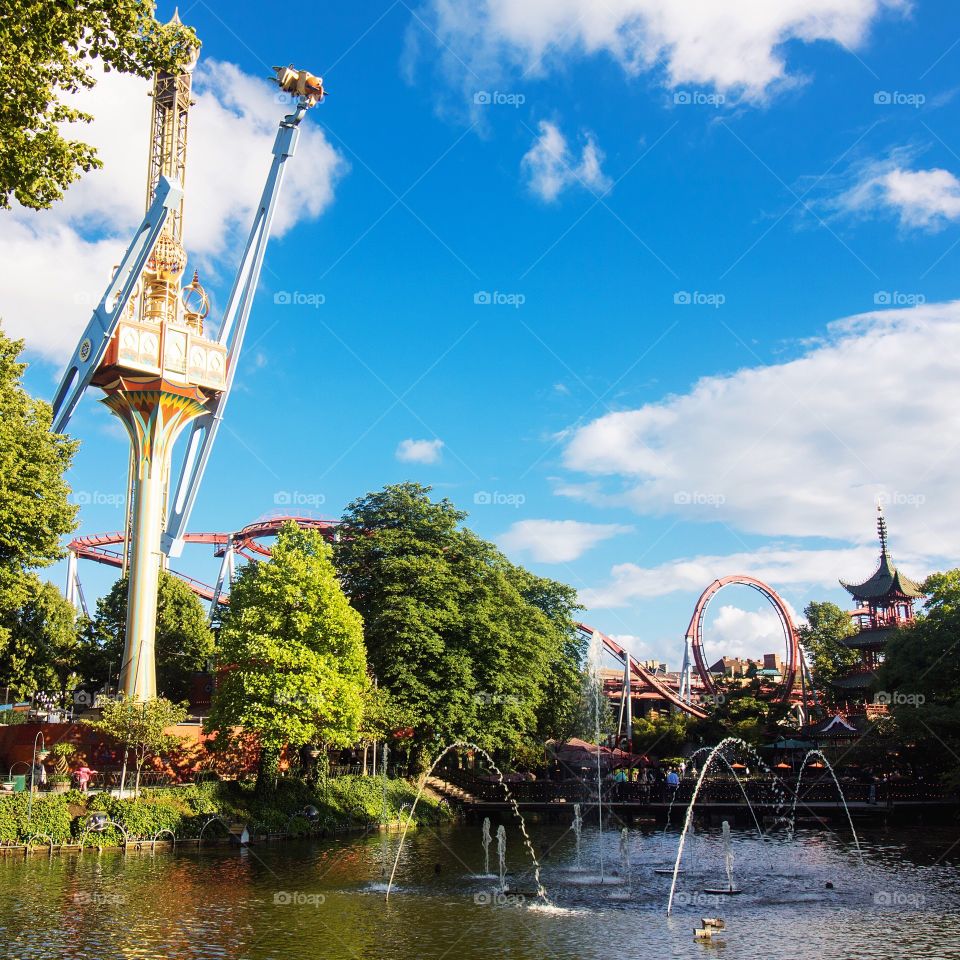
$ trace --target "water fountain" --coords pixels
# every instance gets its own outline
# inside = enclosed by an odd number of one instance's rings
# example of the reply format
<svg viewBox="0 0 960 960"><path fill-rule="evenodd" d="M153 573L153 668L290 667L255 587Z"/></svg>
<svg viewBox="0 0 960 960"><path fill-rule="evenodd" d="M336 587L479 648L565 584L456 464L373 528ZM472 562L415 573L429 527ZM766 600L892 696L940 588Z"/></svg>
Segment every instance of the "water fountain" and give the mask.
<svg viewBox="0 0 960 960"><path fill-rule="evenodd" d="M453 749L471 749L483 756L498 778L498 783L503 789L507 800L520 825L523 841L533 866L537 897L545 904L550 904L549 898L541 880L541 867L536 855L523 817L516 802L505 781L503 774L487 751L472 742L466 741L458 741L444 748L421 778L418 790L403 829L395 858L386 889L385 897L388 901L394 878L408 830L427 781L439 763Z"/></svg>
<svg viewBox="0 0 960 960"><path fill-rule="evenodd" d="M794 829L796 808L803 776L811 758L818 757L832 778L839 794L848 822L858 854L862 857L862 850L842 788L831 764L823 752L817 749L812 749L806 754L802 763L795 788L789 823L792 836Z"/></svg>
<svg viewBox="0 0 960 960"><path fill-rule="evenodd" d="M595 737L597 748L597 789L598 811L599 847L599 876L601 885L604 880L603 827L601 751L601 701L603 697L601 670L601 663L603 652L603 645L602 636L595 631L592 637L588 655L588 667L589 683L592 688L595 726Z"/></svg>
<svg viewBox="0 0 960 960"><path fill-rule="evenodd" d="M482 844L484 852L484 876L490 876L490 863L489 850L492 839L490 827L490 821L489 817L484 817L482 828Z"/></svg>
<svg viewBox="0 0 960 960"><path fill-rule="evenodd" d="M722 823L722 830L725 872L727 879L727 885L723 888L706 888L704 893L715 895L734 895L743 892L733 884L733 858L730 827L729 821L725 820Z"/></svg>
<svg viewBox="0 0 960 960"><path fill-rule="evenodd" d="M621 876L628 887L631 885L631 865L629 847L629 832L627 827L622 827L620 835L620 843L619 847Z"/></svg>
<svg viewBox="0 0 960 960"><path fill-rule="evenodd" d="M499 883L499 892L502 894L506 892L506 833L505 828L502 824L498 826L496 837L497 841L498 871Z"/></svg>
<svg viewBox="0 0 960 960"><path fill-rule="evenodd" d="M683 829L680 838L675 862L672 874L672 878L667 908L667 916L671 914L677 878L679 872L685 842L690 826L697 798L707 774L711 768L714 760L724 750L729 746L744 742L737 738L729 737L721 741L711 750L696 782L687 811ZM748 808L750 802L747 798Z"/></svg>
<svg viewBox="0 0 960 960"><path fill-rule="evenodd" d="M574 814L572 828L575 838L576 862L576 867L577 871L582 871L581 854L582 830L583 821L581 814L581 805L577 802L574 806Z"/></svg>

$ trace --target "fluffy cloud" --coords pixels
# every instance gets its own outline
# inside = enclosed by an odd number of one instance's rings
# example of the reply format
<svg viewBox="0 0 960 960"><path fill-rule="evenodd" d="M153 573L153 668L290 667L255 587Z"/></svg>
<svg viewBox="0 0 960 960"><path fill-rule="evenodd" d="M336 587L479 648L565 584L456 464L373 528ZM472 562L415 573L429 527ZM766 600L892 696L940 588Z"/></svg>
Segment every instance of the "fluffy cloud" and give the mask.
<svg viewBox="0 0 960 960"><path fill-rule="evenodd" d="M955 175L944 169L910 170L894 161L871 165L857 183L838 199L837 206L846 212L864 215L876 212L890 212L898 214L902 226L935 230L960 217L960 182Z"/></svg>
<svg viewBox="0 0 960 960"><path fill-rule="evenodd" d="M438 439L431 440L423 439L405 439L398 445L395 455L397 459L403 462L426 464L435 464L440 460L442 449L444 445L442 440Z"/></svg>
<svg viewBox="0 0 960 960"><path fill-rule="evenodd" d="M908 9L907 0L725 0L623 0L614 4L604 0L476 0L470 3L430 0L421 14L441 47L447 71L468 83L514 68L531 75L558 66L575 57L607 53L630 75L661 69L667 85L707 85L752 101L764 100L772 88L795 82L785 63L785 46L791 41L826 41L854 48L864 43L871 24L884 8ZM424 29L416 23L411 30Z"/></svg>
<svg viewBox="0 0 960 960"><path fill-rule="evenodd" d="M726 603L714 614L711 608L711 621L704 627L704 650L709 664L722 656L757 659L765 653L772 652L784 655L785 641L782 624L776 611L771 608L764 610L746 610Z"/></svg>
<svg viewBox="0 0 960 960"><path fill-rule="evenodd" d="M569 520L548 520L534 519L516 522L498 538L499 545L507 552L527 553L536 561L548 563L561 563L574 561L599 542L623 533L631 532L632 527L616 524L598 524Z"/></svg>
<svg viewBox="0 0 960 960"><path fill-rule="evenodd" d="M750 575L774 586L777 591L793 588L837 588L839 579L866 579L876 567L879 548L863 546L834 549L815 549L768 547L726 555L707 555L670 561L656 566L644 567L634 563L617 564L612 568L609 582L601 586L580 591L580 600L590 610L623 608L638 600L653 599L677 592L699 595L706 586L720 577L737 573ZM928 571L922 559L903 551L897 551L897 560L910 575L921 579Z"/></svg>
<svg viewBox="0 0 960 960"><path fill-rule="evenodd" d="M604 192L610 188L610 182L601 169L603 155L591 135L587 134L579 160L574 156L565 137L556 125L542 120L539 124L539 135L521 161L521 168L526 177L529 188L544 201L551 202L570 186L579 185L595 193Z"/></svg>
<svg viewBox="0 0 960 960"><path fill-rule="evenodd" d="M627 506L643 514L668 514L680 519L720 522L735 530L776 537L825 537L857 544L873 540L873 503L886 502L897 553L955 562L960 529L960 502L955 495L955 478L960 472L960 446L954 443L957 379L950 358L960 352L960 301L864 314L832 325L829 338L791 362L745 369L731 375L704 377L686 393L632 410L610 413L574 431L563 453L566 466L592 479L560 485L556 492L600 505Z"/></svg>
<svg viewBox="0 0 960 960"><path fill-rule="evenodd" d="M57 362L67 358L105 287L112 268L125 249L144 208L150 102L147 81L113 72L102 75L93 91L80 91L74 101L96 119L74 133L97 146L104 168L83 176L51 210L36 212L17 207L6 215L0 237L0 259L17 265L17 284L6 284L0 297L0 315L9 334L26 338L29 350ZM191 109L184 229L187 251L200 267L209 270L215 257L228 259L217 274L228 277L235 269L233 250L249 228L272 157L271 150L277 127L285 109L268 83L251 77L232 64L202 59L194 79L195 106ZM333 199L334 184L347 166L314 123L304 121L296 157L289 164L272 231L280 236L300 220L317 217Z"/></svg>

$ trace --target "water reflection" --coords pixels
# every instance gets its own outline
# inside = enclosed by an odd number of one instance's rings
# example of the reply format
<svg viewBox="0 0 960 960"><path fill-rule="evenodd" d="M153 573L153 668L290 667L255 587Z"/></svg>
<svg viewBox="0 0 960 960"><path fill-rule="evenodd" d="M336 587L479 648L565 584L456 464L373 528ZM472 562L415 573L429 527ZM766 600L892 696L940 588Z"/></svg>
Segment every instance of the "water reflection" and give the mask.
<svg viewBox="0 0 960 960"><path fill-rule="evenodd" d="M608 831L602 838L590 825L583 828L580 872L574 869L577 841L568 826L533 826L554 908L534 909L535 887L522 846L508 822L508 895L497 895L498 880L485 877L480 823L412 834L404 847L390 904L383 903L383 837L235 850L223 849L123 856L111 854L29 859L0 856L0 939L3 955L22 959L98 957L372 960L577 957L589 960L619 956L701 957L705 947L693 941L692 929L702 916L725 916L723 955L728 958L819 958L960 957L954 938L960 930L960 847L943 857L956 838L955 829L928 828L863 836L863 867L848 837L798 829L795 839L733 831L732 843L741 895L716 904L703 890L724 877L724 851L719 828L696 833L692 839L670 920L663 915L671 878L652 873L676 848L677 834ZM607 864L630 863L630 886L613 874L604 885L588 882L602 856Z"/></svg>

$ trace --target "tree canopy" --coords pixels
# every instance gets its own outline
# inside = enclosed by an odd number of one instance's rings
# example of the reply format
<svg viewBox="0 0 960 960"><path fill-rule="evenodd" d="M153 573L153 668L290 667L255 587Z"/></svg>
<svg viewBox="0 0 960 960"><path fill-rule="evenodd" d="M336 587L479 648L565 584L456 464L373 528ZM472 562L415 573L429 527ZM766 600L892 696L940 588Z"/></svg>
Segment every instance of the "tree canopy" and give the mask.
<svg viewBox="0 0 960 960"><path fill-rule="evenodd" d="M11 195L25 207L48 208L79 175L101 165L94 148L80 139L70 139L71 125L93 119L67 102L71 94L95 86L94 61L99 61L105 71L114 70L147 78L160 69L174 70L188 59L199 45L193 30L178 23L160 24L154 17L155 5L147 0L6 0L0 20L0 208L9 207Z"/></svg>
<svg viewBox="0 0 960 960"><path fill-rule="evenodd" d="M931 575L924 584L924 592L927 597L923 612L912 625L901 627L887 643L884 661L879 670L877 690L889 704L904 740L917 745L924 760L932 766L949 773L955 785L960 785L960 640L960 568Z"/></svg>
<svg viewBox="0 0 960 960"><path fill-rule="evenodd" d="M835 697L836 693L831 682L849 672L859 659L857 651L847 647L841 642L856 633L857 629L848 613L832 602L814 602L808 604L804 610L807 623L799 627L798 634L803 649L810 659L812 674L819 693L829 700Z"/></svg>
<svg viewBox="0 0 960 960"><path fill-rule="evenodd" d="M362 618L349 604L337 580L330 557L332 551L317 531L300 531L291 523L281 530L269 560L244 566L234 584L219 638L220 674L206 728L225 740L234 726L258 735L262 749L260 785L271 782L271 765L285 745L296 748L315 741L330 746L347 746L357 740L367 681Z"/></svg>
<svg viewBox="0 0 960 960"><path fill-rule="evenodd" d="M78 445L74 440L50 432L51 412L49 405L28 395L21 383L26 364L19 359L24 343L7 338L0 328L0 659L2 679L22 692L41 679L44 668L39 661L36 644L43 644L54 628L53 620L60 616L34 569L47 566L64 556L59 538L74 529L76 508L68 502L69 488L64 478Z"/></svg>
<svg viewBox="0 0 960 960"><path fill-rule="evenodd" d="M369 664L396 704L416 718L413 744L420 753L458 739L470 739L486 747L513 747L538 736L565 735L579 716L582 647L571 622L576 603L572 588L536 576L510 563L496 548L460 526L466 516L448 500L431 501L429 487L404 482L360 498L347 506L339 532L334 559L346 592L363 617Z"/></svg>

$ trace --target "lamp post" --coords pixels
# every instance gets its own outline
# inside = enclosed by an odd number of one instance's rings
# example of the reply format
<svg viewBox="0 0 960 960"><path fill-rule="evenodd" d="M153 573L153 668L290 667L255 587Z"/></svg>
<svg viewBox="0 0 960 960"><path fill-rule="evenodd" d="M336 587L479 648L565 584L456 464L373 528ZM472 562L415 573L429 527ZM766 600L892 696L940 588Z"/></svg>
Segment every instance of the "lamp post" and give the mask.
<svg viewBox="0 0 960 960"><path fill-rule="evenodd" d="M38 731L35 737L33 747L31 765L30 790L28 801L28 812L27 825L30 826L32 814L32 804L35 780L36 760L38 754L37 747L38 741L42 744L41 751L41 761L46 754L45 740L42 731Z"/></svg>

